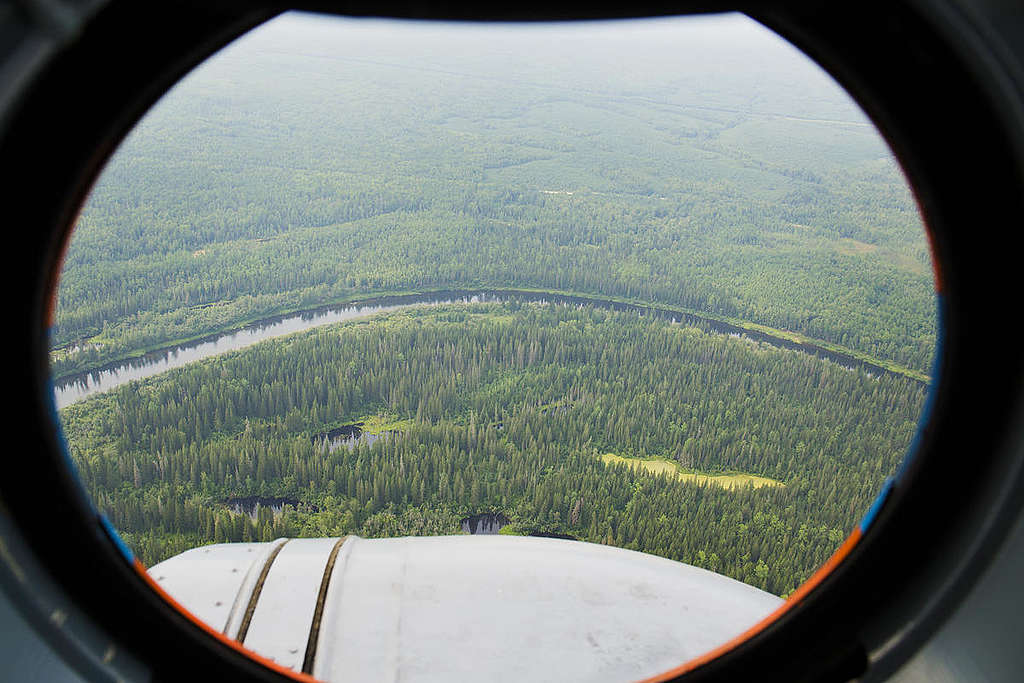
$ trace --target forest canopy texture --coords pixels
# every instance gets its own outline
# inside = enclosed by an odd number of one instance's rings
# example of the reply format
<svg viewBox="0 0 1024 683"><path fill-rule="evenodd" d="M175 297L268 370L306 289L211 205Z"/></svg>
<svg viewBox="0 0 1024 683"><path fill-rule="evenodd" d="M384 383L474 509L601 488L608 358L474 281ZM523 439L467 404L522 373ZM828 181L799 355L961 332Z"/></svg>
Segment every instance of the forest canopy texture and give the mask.
<svg viewBox="0 0 1024 683"><path fill-rule="evenodd" d="M499 512L508 522L501 533L554 534L648 552L711 569L782 596L790 593L824 561L859 520L909 448L924 402L936 341L935 297L925 232L901 171L874 127L836 84L782 40L742 17L552 26L450 26L286 15L224 49L171 90L122 143L84 206L63 265L50 349L54 377L65 377L278 315L386 294L489 288L555 292L666 307L844 353L891 371L880 374L716 331L690 316L687 324L603 308L515 301L404 310L269 341L95 395L60 411L72 457L92 498L146 564L206 543L355 533L366 537L460 533L464 517Z"/></svg>
<svg viewBox="0 0 1024 683"><path fill-rule="evenodd" d="M514 522L509 531L554 533L654 553L718 571L781 595L790 592L829 555L858 520L905 453L923 403L925 388L910 379L867 375L818 358L666 321L584 307L507 303L404 312L316 330L197 363L68 407L62 414L74 461L94 500L146 562L154 562L203 543L356 533L365 536L458 533L462 517L498 511ZM322 439L332 428L374 422L379 439L332 445ZM713 481L689 480L676 474L748 473L771 481L770 485L727 487ZM231 510L230 501L246 497L290 500L281 515L264 506L252 516ZM671 464L675 472L656 474L601 458L609 452L637 462L652 458Z"/></svg>
<svg viewBox="0 0 1024 683"><path fill-rule="evenodd" d="M538 288L678 306L806 335L928 374L935 342L935 306L928 248L918 213L900 171L876 130L835 83L781 39L739 17L568 27L499 27L486 31L410 25L283 17L216 55L165 96L117 151L84 208L64 263L52 340L57 376L270 316L379 293L477 287Z"/></svg>

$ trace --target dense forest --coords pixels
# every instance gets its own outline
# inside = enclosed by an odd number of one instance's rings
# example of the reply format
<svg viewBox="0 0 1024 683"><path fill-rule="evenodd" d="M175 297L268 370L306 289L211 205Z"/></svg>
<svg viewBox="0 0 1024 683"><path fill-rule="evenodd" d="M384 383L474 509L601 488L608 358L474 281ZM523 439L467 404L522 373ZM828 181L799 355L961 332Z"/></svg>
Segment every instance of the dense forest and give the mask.
<svg viewBox="0 0 1024 683"><path fill-rule="evenodd" d="M84 207L64 263L52 336L54 372L59 376L275 314L381 293L482 286L559 290L671 305L798 332L927 374L935 341L935 313L928 250L921 222L898 167L871 124L825 74L765 32L744 24L720 41L699 20L633 27L637 37L623 52L605 48L619 39L611 28L566 29L505 27L478 35L370 22L339 35L331 21L288 16L230 47L199 68L161 101L117 151Z"/></svg>
<svg viewBox="0 0 1024 683"><path fill-rule="evenodd" d="M891 376L875 377L814 357L655 318L584 307L506 302L409 311L305 332L197 363L69 406L61 414L74 461L94 500L147 564L204 543L354 533L366 536L457 533L462 516L500 511L513 522L504 532L547 532L649 552L715 570L781 595L790 592L828 556L862 515L909 445L926 389L916 382ZM684 472L757 474L778 484L729 488L603 462L608 452L627 458L660 458ZM321 437L333 429L360 421L381 438L333 447ZM229 504L243 497L291 500L278 514L264 505L251 516Z"/></svg>
<svg viewBox="0 0 1024 683"><path fill-rule="evenodd" d="M206 543L357 534L366 537L458 533L465 518L492 512L508 522L501 533L556 535L654 553L722 573L779 595L788 595L829 556L862 516L909 446L922 409L936 341L936 312L927 240L903 174L874 127L835 83L779 38L740 16L565 26L427 26L291 15L273 21L210 58L164 97L125 140L93 188L64 257L51 336L52 373L58 378L272 317L385 294L464 289L557 292L695 313L686 323L590 306L508 300L411 309L314 329L197 362L84 399L59 411L72 458L93 501L147 565ZM714 331L713 319L805 344L812 340L894 371L877 376L812 355Z"/></svg>

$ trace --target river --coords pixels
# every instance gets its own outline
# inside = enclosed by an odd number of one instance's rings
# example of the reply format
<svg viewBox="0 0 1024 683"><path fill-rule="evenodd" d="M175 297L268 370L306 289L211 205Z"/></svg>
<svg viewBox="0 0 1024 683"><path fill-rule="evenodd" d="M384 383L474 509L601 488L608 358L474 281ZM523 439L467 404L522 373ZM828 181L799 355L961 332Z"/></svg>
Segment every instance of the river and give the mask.
<svg viewBox="0 0 1024 683"><path fill-rule="evenodd" d="M138 358L117 362L96 370L66 377L54 383L55 400L58 410L94 394L104 392L134 380L146 378L203 359L246 347L264 340L307 330L329 324L413 308L462 303L498 303L511 300L581 306L588 305L624 312L655 315L678 322L702 324L717 332L740 335L778 347L806 352L834 361L850 368L859 368L873 374L897 374L883 367L807 343L802 344L701 316L653 306L624 303L601 298L507 289L509 290L451 290L428 293L370 298L357 302L266 319L240 329L150 353Z"/></svg>

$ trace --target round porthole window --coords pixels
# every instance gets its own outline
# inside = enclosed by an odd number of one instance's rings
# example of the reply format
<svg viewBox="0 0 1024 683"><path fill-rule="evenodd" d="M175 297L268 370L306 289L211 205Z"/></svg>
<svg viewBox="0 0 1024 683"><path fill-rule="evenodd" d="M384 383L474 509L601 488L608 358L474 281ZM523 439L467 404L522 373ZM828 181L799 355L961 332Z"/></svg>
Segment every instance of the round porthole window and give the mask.
<svg viewBox="0 0 1024 683"><path fill-rule="evenodd" d="M851 24L792 10L761 18L833 71L872 117L802 54L744 16L715 16L584 24L440 24L284 14L229 45L176 84L128 134L77 211L100 162L136 116L185 69L262 15L206 16L181 41L157 40L103 90L120 93L59 134L66 150L34 193L64 197L38 216L37 297L25 302L27 320L49 320L33 328L29 430L41 452L23 476L2 478L12 581L30 587L71 650L93 650L92 665L128 676L202 666L223 675L339 680L392 673L415 678L537 677L669 680L768 671L782 679L815 670L846 678L899 660L916 636L888 639L897 623L975 572L1002 528L993 511L1012 499L1018 463L1008 438L1018 367L1008 358L1005 377L979 376L982 312L1000 300L1000 271L964 232L965 195L942 191L955 181L987 196L991 212L1015 207L1013 154L994 125L946 151L963 164L982 154L989 164L970 179L931 157L938 125L904 125L928 88L921 60L947 58L949 84L983 89L909 11L879 35L875 58L857 60ZM10 121L16 131L87 63L96 69L114 57L95 43L132 15L118 5L95 15L77 48L55 61ZM5 164L26 157L30 139L6 136ZM882 67L913 34L920 53ZM949 114L1000 121L995 111L978 106ZM68 552L89 562L73 572L56 560Z"/></svg>

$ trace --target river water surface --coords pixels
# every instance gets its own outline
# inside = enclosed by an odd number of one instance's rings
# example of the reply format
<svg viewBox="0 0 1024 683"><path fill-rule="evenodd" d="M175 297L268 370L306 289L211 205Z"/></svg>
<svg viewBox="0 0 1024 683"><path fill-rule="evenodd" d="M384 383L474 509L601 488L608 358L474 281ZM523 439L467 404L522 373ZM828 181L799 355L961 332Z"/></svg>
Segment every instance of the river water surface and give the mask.
<svg viewBox="0 0 1024 683"><path fill-rule="evenodd" d="M115 363L98 370L62 378L54 383L55 400L58 409L75 403L93 394L104 392L134 380L146 378L196 361L243 348L264 340L307 330L329 324L412 308L461 303L497 303L514 300L523 302L550 303L580 306L590 305L622 312L649 314L679 322L698 323L722 333L740 335L780 347L806 352L829 359L851 368L859 368L874 374L896 374L879 366L809 344L802 344L704 317L663 308L618 302L606 299L517 290L451 290L439 292L372 298L357 302L267 319L241 329L147 354L141 357Z"/></svg>

